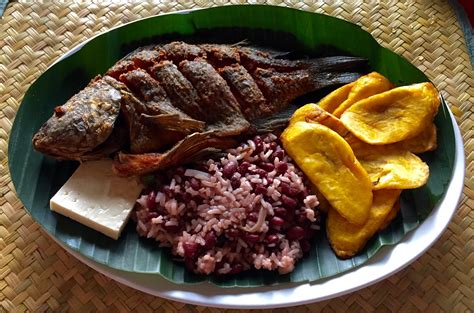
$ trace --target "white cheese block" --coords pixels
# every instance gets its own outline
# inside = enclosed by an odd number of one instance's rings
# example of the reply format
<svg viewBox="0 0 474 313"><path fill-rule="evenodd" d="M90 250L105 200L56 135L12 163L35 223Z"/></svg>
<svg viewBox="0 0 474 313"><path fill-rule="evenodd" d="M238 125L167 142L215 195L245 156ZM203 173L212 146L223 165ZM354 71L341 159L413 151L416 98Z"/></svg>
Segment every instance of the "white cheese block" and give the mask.
<svg viewBox="0 0 474 313"><path fill-rule="evenodd" d="M53 197L50 201L50 208L54 211L75 220L108 236L114 239L118 239L122 230L127 222L136 200L140 193L142 186L133 178L118 177L112 170L112 164L111 160L101 160L99 161L91 161L83 163L79 167L65 184Z"/></svg>

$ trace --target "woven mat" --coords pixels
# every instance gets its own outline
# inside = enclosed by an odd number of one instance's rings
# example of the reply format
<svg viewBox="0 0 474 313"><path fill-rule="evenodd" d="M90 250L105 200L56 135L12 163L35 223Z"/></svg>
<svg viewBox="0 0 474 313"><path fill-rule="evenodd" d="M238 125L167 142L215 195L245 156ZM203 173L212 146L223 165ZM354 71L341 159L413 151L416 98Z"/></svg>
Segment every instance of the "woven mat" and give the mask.
<svg viewBox="0 0 474 313"><path fill-rule="evenodd" d="M131 2L88 4L74 4L67 1L59 3L13 2L8 6L0 23L0 284L0 311L71 311L90 312L101 311L220 312L221 310L183 304L165 300L142 293L115 282L80 263L52 241L26 213L14 192L8 173L6 155L8 135L16 111L27 88L55 59L79 42L111 27L143 17L176 10L226 4L225 0L206 1L202 0L187 1ZM381 4L376 1L334 1L309 3L275 0L264 3L290 6L314 12L321 12L340 17L361 25L370 32L385 46L406 57L432 79L450 103L465 113L458 120L463 131L467 160L466 184L460 208L447 230L433 247L409 267L386 280L352 294L324 302L287 309L282 309L277 312L348 311L352 312L381 311L416 312L420 311L433 312L443 311L460 312L474 311L473 271L474 265L474 181L472 177L474 172L474 114L474 74L469 61L463 35L452 10L446 1L436 0L385 1ZM236 0L232 3L241 3L246 1Z"/></svg>

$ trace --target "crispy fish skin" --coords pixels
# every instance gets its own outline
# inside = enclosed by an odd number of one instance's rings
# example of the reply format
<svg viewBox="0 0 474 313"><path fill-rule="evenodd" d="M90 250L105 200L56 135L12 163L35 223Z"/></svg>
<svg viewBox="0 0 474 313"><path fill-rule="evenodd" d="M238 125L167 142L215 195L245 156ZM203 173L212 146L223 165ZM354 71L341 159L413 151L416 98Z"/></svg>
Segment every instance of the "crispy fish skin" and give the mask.
<svg viewBox="0 0 474 313"><path fill-rule="evenodd" d="M253 120L263 116L269 115L272 111L272 109L267 100L251 75L244 67L238 64L232 64L234 65L222 67L219 71L220 75L225 79L239 103L242 111L246 118Z"/></svg>
<svg viewBox="0 0 474 313"><path fill-rule="evenodd" d="M120 75L120 80L130 88L134 94L143 101L144 105L140 111L140 113L151 114L179 114L186 118L189 118L189 116L172 105L163 87L145 71L141 69L137 69Z"/></svg>
<svg viewBox="0 0 474 313"><path fill-rule="evenodd" d="M235 46L224 45L212 44L203 44L199 47L205 51L207 60L215 67L218 68L234 64L240 64L241 61L239 51Z"/></svg>
<svg viewBox="0 0 474 313"><path fill-rule="evenodd" d="M176 65L169 61L163 61L151 67L150 71L154 77L164 89L170 100L174 106L187 114L191 117L198 120L205 120L205 113L199 103L199 96L197 91L180 71Z"/></svg>
<svg viewBox="0 0 474 313"><path fill-rule="evenodd" d="M133 51L113 65L106 73L105 75L111 76L118 80L121 74L141 68L146 68L152 65L160 60L161 56L159 52L155 46L147 46L140 48Z"/></svg>
<svg viewBox="0 0 474 313"><path fill-rule="evenodd" d="M62 106L56 107L53 115L39 130L35 135L32 140L34 148L43 153L54 156L58 158L80 160L82 155L93 150L96 147L105 142L112 132L116 121L119 115L122 96L121 90L129 89L123 84L110 77L107 77L94 79L87 87L75 95Z"/></svg>
<svg viewBox="0 0 474 313"><path fill-rule="evenodd" d="M250 125L241 112L240 107L230 88L226 82L211 65L202 59L197 59L193 61L181 61L179 68L183 74L192 84L200 96L200 105L206 115L206 120L208 124L212 125L212 129L216 129L219 136L227 136L238 135L249 129Z"/></svg>
<svg viewBox="0 0 474 313"><path fill-rule="evenodd" d="M170 60L176 63L178 63L184 60L193 60L201 57L205 57L205 52L202 48L197 45L189 44L184 42L178 41L176 42L172 42L165 45L159 51L162 59Z"/></svg>

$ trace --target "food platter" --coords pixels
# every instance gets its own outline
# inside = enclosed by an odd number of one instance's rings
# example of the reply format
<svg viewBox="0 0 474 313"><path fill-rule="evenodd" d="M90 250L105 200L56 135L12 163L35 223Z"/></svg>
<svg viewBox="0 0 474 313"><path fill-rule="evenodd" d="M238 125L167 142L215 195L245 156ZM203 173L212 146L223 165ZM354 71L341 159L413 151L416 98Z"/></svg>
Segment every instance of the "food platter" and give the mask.
<svg viewBox="0 0 474 313"><path fill-rule="evenodd" d="M384 278L407 265L433 244L446 227L455 211L462 189L464 173L464 159L460 134L453 117L445 103L443 103L443 114L451 129L447 131L451 140L448 145L452 147L447 156L445 171L450 179L443 179L443 194L437 194L433 209L420 226L404 237L403 241L394 246L382 247L376 254L372 253L369 261L360 267L326 280L318 280L312 283L294 284L273 281L272 286L247 288L235 283L216 285L203 283L202 293L197 291L195 287L184 284L174 284L147 270L130 271L116 263L104 267L104 260L108 260L108 249L102 250L105 240L87 250L82 249L81 232L78 228L67 236L57 237L57 232L68 232L65 228L68 224L62 224L61 220L53 222L51 217L46 217L47 211L39 212L44 216L32 215L42 223L49 221L43 225L53 238L82 261L101 272L121 282L146 292L168 298L191 303L223 307L272 307L285 306L322 300L361 288ZM25 174L25 167L19 173L17 165L13 179L21 198L27 207L31 207L32 198L25 197L25 186L23 181ZM47 160L37 159L33 162L43 162L39 170L47 174L60 175L59 181L64 180L75 166L70 164L63 167L65 173L55 173L53 164ZM87 46L87 42L76 47L54 64L59 64L64 60ZM55 185L45 186L37 185L35 191L49 193L60 187ZM406 82L423 80L415 70ZM260 295L268 296L268 304L263 304L257 300ZM92 66L85 76L102 71ZM18 137L18 126L13 137L14 148ZM120 51L108 59L116 59L124 51ZM200 19L201 27L205 27L206 21ZM191 278L188 282L196 282L203 281ZM154 19L140 21L144 24ZM289 10L296 15L298 11ZM22 122L20 113L18 123ZM167 279L174 280L168 276L164 275ZM35 192L30 196L35 198ZM235 288L220 288L231 286ZM390 73L391 69L384 69ZM247 286L256 286L252 283ZM75 59L80 64L81 60ZM12 160L14 155L9 155ZM82 255L76 252L81 251ZM89 47L93 46L93 41Z"/></svg>

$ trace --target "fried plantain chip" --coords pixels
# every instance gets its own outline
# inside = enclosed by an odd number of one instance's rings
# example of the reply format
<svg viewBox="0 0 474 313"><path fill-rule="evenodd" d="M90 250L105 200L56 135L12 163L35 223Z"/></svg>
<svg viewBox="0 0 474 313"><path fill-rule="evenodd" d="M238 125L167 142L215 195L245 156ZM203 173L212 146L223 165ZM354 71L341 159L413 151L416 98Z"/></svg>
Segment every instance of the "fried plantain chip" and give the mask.
<svg viewBox="0 0 474 313"><path fill-rule="evenodd" d="M422 161L419 157L408 151L399 151L391 149L383 152L385 153L366 155L362 157L358 157L359 161L368 174L372 182L374 190L385 189L409 189L418 188L426 184L429 176L429 168L427 164Z"/></svg>
<svg viewBox="0 0 474 313"><path fill-rule="evenodd" d="M331 129L336 132L343 137L351 133L345 128L345 127L340 120L333 115L323 109L317 104L309 103L296 110L290 120L289 125L293 124L299 121L305 121L311 123L319 123Z"/></svg>
<svg viewBox="0 0 474 313"><path fill-rule="evenodd" d="M327 213L330 207L330 203L329 202L322 194L314 184L310 183L310 186L311 190L317 198L319 203L318 209L322 212L325 213Z"/></svg>
<svg viewBox="0 0 474 313"><path fill-rule="evenodd" d="M376 72L372 72L367 75L363 76L356 80L349 93L347 99L338 106L332 113L334 116L339 117L349 108L358 101L383 92L390 90L394 86L388 79Z"/></svg>
<svg viewBox="0 0 474 313"><path fill-rule="evenodd" d="M437 147L437 130L435 124L432 122L416 136L406 140L394 144L400 149L405 149L415 154L422 153L435 150Z"/></svg>
<svg viewBox="0 0 474 313"><path fill-rule="evenodd" d="M414 137L422 132L432 121L436 113L440 103L436 89L431 83L420 83L414 85L399 87L390 90L359 101L354 104L342 114L341 121L346 127L350 131L357 137L366 143L377 145L388 144L397 142Z"/></svg>
<svg viewBox="0 0 474 313"><path fill-rule="evenodd" d="M379 229L382 230L388 227L393 220L395 219L399 212L401 208L399 199L394 205L386 217L383 223Z"/></svg>
<svg viewBox="0 0 474 313"><path fill-rule="evenodd" d="M349 222L334 209L329 210L326 222L326 229L329 241L332 248L338 257L343 258L349 258L355 255L362 250L367 242L380 228L385 222L400 194L402 190L390 189L374 191L373 198L373 203L370 210L370 215L366 223L362 226L353 224Z"/></svg>
<svg viewBox="0 0 474 313"><path fill-rule="evenodd" d="M360 225L364 224L367 220L372 202L372 187L371 182L366 172L357 160L347 142L338 134L324 125L299 121L288 126L282 134L281 139L285 150L293 159L328 201L334 209L352 223Z"/></svg>
<svg viewBox="0 0 474 313"><path fill-rule="evenodd" d="M355 83L354 81L353 83L347 84L337 89L330 93L319 101L318 104L322 109L330 113L334 112L334 110L338 108L348 97L351 90Z"/></svg>

